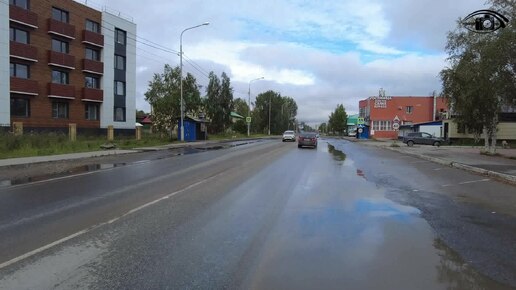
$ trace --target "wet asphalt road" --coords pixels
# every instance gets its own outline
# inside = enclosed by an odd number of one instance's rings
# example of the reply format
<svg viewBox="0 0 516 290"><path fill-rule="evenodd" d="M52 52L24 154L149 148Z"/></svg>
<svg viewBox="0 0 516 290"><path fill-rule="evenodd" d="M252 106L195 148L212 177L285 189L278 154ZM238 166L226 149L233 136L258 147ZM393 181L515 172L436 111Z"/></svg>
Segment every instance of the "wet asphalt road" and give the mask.
<svg viewBox="0 0 516 290"><path fill-rule="evenodd" d="M509 214L495 213L476 196L494 193L500 196L514 192L513 187L451 168L440 168L434 164L386 150L362 147L342 140L321 140L317 149L297 149L296 144L268 141L231 148L138 163L75 177L0 189L0 289L219 289L223 288L244 289L509 289L508 284L515 285L516 264L515 260L516 219Z"/></svg>

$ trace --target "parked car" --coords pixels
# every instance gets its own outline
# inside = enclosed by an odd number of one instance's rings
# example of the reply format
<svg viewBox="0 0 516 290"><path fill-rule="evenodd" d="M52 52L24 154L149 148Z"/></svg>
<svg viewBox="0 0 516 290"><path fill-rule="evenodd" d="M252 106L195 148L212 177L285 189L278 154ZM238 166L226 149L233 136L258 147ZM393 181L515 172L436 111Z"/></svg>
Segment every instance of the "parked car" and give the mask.
<svg viewBox="0 0 516 290"><path fill-rule="evenodd" d="M298 135L298 148L300 148L304 146L309 146L315 148L317 148L317 135L316 133L308 132L304 132Z"/></svg>
<svg viewBox="0 0 516 290"><path fill-rule="evenodd" d="M282 142L289 141L295 142L296 140L295 132L290 130L288 130L283 133Z"/></svg>
<svg viewBox="0 0 516 290"><path fill-rule="evenodd" d="M403 143L407 144L408 146L412 146L415 144L421 144L437 146L439 147L440 145L445 143L445 140L439 137L432 136L431 134L424 132L412 132L403 137Z"/></svg>

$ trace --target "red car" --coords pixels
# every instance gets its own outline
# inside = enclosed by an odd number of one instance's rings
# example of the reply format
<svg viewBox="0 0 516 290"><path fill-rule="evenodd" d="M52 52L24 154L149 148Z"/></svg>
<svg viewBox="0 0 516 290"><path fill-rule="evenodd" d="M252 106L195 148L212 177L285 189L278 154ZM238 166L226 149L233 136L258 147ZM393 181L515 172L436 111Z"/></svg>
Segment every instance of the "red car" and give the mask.
<svg viewBox="0 0 516 290"><path fill-rule="evenodd" d="M300 148L304 146L309 146L315 148L317 148L317 135L316 133L308 132L302 132L304 133L300 133L298 137L298 148Z"/></svg>

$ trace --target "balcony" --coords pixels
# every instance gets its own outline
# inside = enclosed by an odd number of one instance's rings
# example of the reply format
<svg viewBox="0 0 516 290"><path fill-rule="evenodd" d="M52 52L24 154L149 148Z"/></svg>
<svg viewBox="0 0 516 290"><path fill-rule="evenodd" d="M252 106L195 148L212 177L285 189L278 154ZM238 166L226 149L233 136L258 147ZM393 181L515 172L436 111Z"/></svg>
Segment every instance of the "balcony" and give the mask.
<svg viewBox="0 0 516 290"><path fill-rule="evenodd" d="M103 47L104 45L104 36L101 34L86 30L83 30L82 41L82 43L93 45L99 47Z"/></svg>
<svg viewBox="0 0 516 290"><path fill-rule="evenodd" d="M82 88L82 101L99 102L103 102L103 90L99 89L89 88Z"/></svg>
<svg viewBox="0 0 516 290"><path fill-rule="evenodd" d="M36 47L26 44L25 44L12 41L10 43L10 56L12 57L30 61L35 62L39 61L38 60L38 51Z"/></svg>
<svg viewBox="0 0 516 290"><path fill-rule="evenodd" d="M75 98L75 87L71 85L58 84L54 83L49 83L48 86L48 97L53 98L76 99Z"/></svg>
<svg viewBox="0 0 516 290"><path fill-rule="evenodd" d="M38 28L38 15L35 13L16 6L14 5L10 5L9 8L9 20L29 27L34 28Z"/></svg>
<svg viewBox="0 0 516 290"><path fill-rule="evenodd" d="M71 39L75 39L75 26L62 22L52 19L48 19L48 33L58 35L67 38Z"/></svg>
<svg viewBox="0 0 516 290"><path fill-rule="evenodd" d="M35 96L39 94L39 86L37 81L33 80L14 77L10 77L10 91L11 93L28 95L33 95Z"/></svg>
<svg viewBox="0 0 516 290"><path fill-rule="evenodd" d="M82 71L84 72L96 74L101 75L103 74L103 67L104 67L102 62L92 60L88 59L83 59L83 67Z"/></svg>
<svg viewBox="0 0 516 290"><path fill-rule="evenodd" d="M49 65L61 67L69 69L75 69L75 57L72 55L67 54L53 51L48 51L49 58L48 59L48 63Z"/></svg>

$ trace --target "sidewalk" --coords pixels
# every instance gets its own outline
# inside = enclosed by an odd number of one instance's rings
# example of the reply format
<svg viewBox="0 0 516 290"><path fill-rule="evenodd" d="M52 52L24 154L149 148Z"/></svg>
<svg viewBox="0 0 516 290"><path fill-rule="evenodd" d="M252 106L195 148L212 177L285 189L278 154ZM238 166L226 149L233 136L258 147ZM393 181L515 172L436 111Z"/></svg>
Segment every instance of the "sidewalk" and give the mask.
<svg viewBox="0 0 516 290"><path fill-rule="evenodd" d="M106 150L104 151L100 151L86 152L65 154L45 156L41 156L27 157L18 158L0 159L0 167L6 166L10 166L32 164L37 163L58 161L67 160L72 160L84 158L94 157L123 154L133 153L140 152L137 150Z"/></svg>
<svg viewBox="0 0 516 290"><path fill-rule="evenodd" d="M440 164L464 170L507 182L516 185L516 159L511 159L516 157L516 149L496 149L501 156L490 156L479 154L482 147L452 146L445 146L437 147L433 146L417 145L410 147L400 141L395 141L400 147L392 147L393 141L355 140L349 140L369 146L374 146L409 155Z"/></svg>

